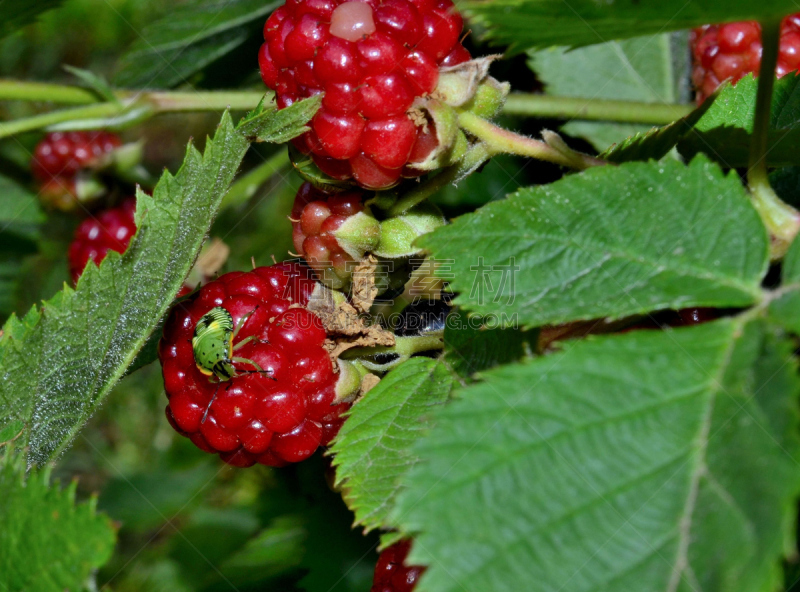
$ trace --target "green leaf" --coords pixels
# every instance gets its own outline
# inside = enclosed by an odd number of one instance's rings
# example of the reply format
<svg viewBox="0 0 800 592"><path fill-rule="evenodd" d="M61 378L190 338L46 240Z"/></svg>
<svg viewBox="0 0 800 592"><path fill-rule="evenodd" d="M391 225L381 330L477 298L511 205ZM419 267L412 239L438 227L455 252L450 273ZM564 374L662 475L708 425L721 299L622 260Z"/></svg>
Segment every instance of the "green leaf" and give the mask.
<svg viewBox="0 0 800 592"><path fill-rule="evenodd" d="M795 239L785 257L782 266L782 283L780 291L769 305L769 314L774 323L800 336L800 240Z"/></svg>
<svg viewBox="0 0 800 592"><path fill-rule="evenodd" d="M228 581L236 582L237 586L256 584L261 581L289 571L299 566L303 555L303 549L307 534L302 519L294 516L283 516L275 519L269 526L247 542L243 547L224 560L219 569Z"/></svg>
<svg viewBox="0 0 800 592"><path fill-rule="evenodd" d="M42 591L81 590L91 572L106 563L112 554L115 540L114 530L108 518L95 512L95 498L80 504L75 503L76 481L63 490L56 485L48 488L46 475L34 472L24 482L20 471L15 471L12 462L7 462L0 470L0 496L4 500L0 507L0 571L0 589L11 591Z"/></svg>
<svg viewBox="0 0 800 592"><path fill-rule="evenodd" d="M787 344L774 348L763 323L729 319L685 329L640 332L563 344L564 352L487 372L484 382L460 392L460 398L434 415L435 428L413 448L422 460L410 471L393 517L416 542L408 563L430 565L416 589L420 592L468 590L518 591L530 589L531 581L543 592L569 589L576 592L607 590L725 590L729 592L776 589L781 580L780 563L794 530L795 502L800 489L796 402L800 383L790 368L773 382L764 370L786 364Z"/></svg>
<svg viewBox="0 0 800 592"><path fill-rule="evenodd" d="M266 2L259 0L192 0L178 5L161 19L146 27L140 37L120 60L115 81L118 86L160 88L169 88L185 82L187 78L217 60L245 42L253 29L259 28L273 9L280 5L278 1Z"/></svg>
<svg viewBox="0 0 800 592"><path fill-rule="evenodd" d="M0 233L4 234L9 232L28 238L37 238L37 226L45 221L45 216L41 209L36 195L25 189L7 177L0 175Z"/></svg>
<svg viewBox="0 0 800 592"><path fill-rule="evenodd" d="M548 185L521 190L506 200L490 204L420 239L420 244L438 259L452 261L450 285L459 295L454 302L465 309L490 316L498 326L536 326L603 317L617 318L661 309L697 306L746 306L761 299L760 281L768 264L767 234L736 174L725 176L717 166L698 156L688 167L673 161L662 163L630 163L619 166L597 167Z"/></svg>
<svg viewBox="0 0 800 592"><path fill-rule="evenodd" d="M425 427L423 419L434 408L447 400L454 383L453 375L437 361L426 358L412 358L391 371L353 407L332 448L337 481L343 485L348 506L355 512L356 523L364 526L366 531L387 526L387 516L398 490L398 481L417 460L409 448Z"/></svg>
<svg viewBox="0 0 800 592"><path fill-rule="evenodd" d="M2 0L0 3L0 9L3 17L0 21L0 39L16 31L20 28L35 21L39 15L58 6L62 0L37 0L35 3L30 0Z"/></svg>
<svg viewBox="0 0 800 592"><path fill-rule="evenodd" d="M721 89L719 95L691 131L682 138L678 145L679 150L686 158L702 152L727 167L742 167L748 165L750 140L755 109L757 82L752 75L748 75L733 86L729 85ZM800 76L788 75L776 81L772 104L768 159L771 166L785 166L800 164L800 156L796 147L800 144Z"/></svg>
<svg viewBox="0 0 800 592"><path fill-rule="evenodd" d="M645 132L638 133L611 147L600 155L600 158L617 163L641 160L659 160L668 154L678 143L681 139L691 132L694 127L713 103L713 99L709 98L699 107L686 116L668 125L661 127L655 127Z"/></svg>
<svg viewBox="0 0 800 592"><path fill-rule="evenodd" d="M189 145L183 166L175 176L165 172L151 196L139 191L136 216L138 231L125 254L109 253L99 268L88 266L74 290L68 287L20 321L13 317L6 324L0 345L0 427L16 419L28 425L29 464L44 464L62 451L124 373L168 309L201 248L205 235L249 145L246 139L234 129L229 115L225 114L214 139L207 142L204 156Z"/></svg>
<svg viewBox="0 0 800 592"><path fill-rule="evenodd" d="M72 74L82 81L87 88L95 92L103 100L111 102L119 102L112 89L104 77L91 71L64 64L62 67L68 72Z"/></svg>
<svg viewBox="0 0 800 592"><path fill-rule="evenodd" d="M275 105L265 105L263 99L254 111L250 113L243 119L238 128L240 132L253 141L277 143L284 143L304 133L310 129L306 124L312 119L321 105L322 95L317 95L294 103L285 109L277 111Z"/></svg>
<svg viewBox="0 0 800 592"><path fill-rule="evenodd" d="M521 49L560 46L576 47L609 41L684 29L711 23L747 20L759 20L770 17L782 17L797 10L797 5L791 0L767 0L757 3L747 0L730 0L724 3L713 0L664 0L644 4L639 0L571 0L567 5L561 0L465 0L460 6L476 24L487 29L487 37L499 44L509 44Z"/></svg>
<svg viewBox="0 0 800 592"><path fill-rule="evenodd" d="M2 429L0 429L0 446L4 445L14 440L22 434L24 427L24 423L18 420L15 420L8 424Z"/></svg>
<svg viewBox="0 0 800 592"><path fill-rule="evenodd" d="M661 34L656 36L640 37L623 41L614 41L571 51L563 47L530 52L530 66L545 85L547 94L592 99L626 100L651 103L679 103L686 95L686 60L672 60L677 45L685 58L687 42L686 35ZM566 134L587 139L600 151L612 144L640 132L647 132L648 126L626 124L576 121L567 123L562 129Z"/></svg>

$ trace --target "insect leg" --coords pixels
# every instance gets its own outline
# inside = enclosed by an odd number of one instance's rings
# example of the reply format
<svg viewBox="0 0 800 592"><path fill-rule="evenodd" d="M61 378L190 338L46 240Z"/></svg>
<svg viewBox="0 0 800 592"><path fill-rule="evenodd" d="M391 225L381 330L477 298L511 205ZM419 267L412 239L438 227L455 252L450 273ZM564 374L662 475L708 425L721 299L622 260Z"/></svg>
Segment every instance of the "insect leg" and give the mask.
<svg viewBox="0 0 800 592"><path fill-rule="evenodd" d="M236 325L232 336L232 340L235 338L240 330L249 319L252 314L258 309L257 305L256 307L240 319Z"/></svg>
<svg viewBox="0 0 800 592"><path fill-rule="evenodd" d="M241 373L246 374L256 373L267 374L270 379L274 380L278 380L271 376L272 370L263 370L257 363L252 360L246 358L238 357L232 358L232 362L249 364L256 368L256 370L249 370L241 371Z"/></svg>
<svg viewBox="0 0 800 592"><path fill-rule="evenodd" d="M220 387L222 383L218 381L214 394L208 404L201 420L201 424L205 422L211 406L215 399L218 393Z"/></svg>

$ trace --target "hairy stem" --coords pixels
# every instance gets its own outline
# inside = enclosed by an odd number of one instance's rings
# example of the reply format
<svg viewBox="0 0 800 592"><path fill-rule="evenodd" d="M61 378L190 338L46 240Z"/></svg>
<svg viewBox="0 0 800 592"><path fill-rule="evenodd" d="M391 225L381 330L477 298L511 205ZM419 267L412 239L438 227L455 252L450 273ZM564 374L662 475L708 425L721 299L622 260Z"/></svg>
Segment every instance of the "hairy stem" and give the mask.
<svg viewBox="0 0 800 592"><path fill-rule="evenodd" d="M459 123L460 127L486 144L491 154L506 153L529 157L550 162L567 167L581 170L607 163L599 159L571 150L562 142L556 146L551 142L547 142L526 137L500 127L472 113L464 111L459 113Z"/></svg>
<svg viewBox="0 0 800 592"><path fill-rule="evenodd" d="M0 124L0 138L53 126L58 126L79 129L114 126L119 127L138 123L160 113L180 112L238 110L242 111L254 108L266 93L258 92L215 91L201 92L144 92L116 91L115 95L119 102L100 102L97 96L88 91L75 87L37 83L26 83L0 80L0 99L40 100L67 103L81 103L85 106L49 112ZM267 93L267 99L271 99L271 93Z"/></svg>
<svg viewBox="0 0 800 592"><path fill-rule="evenodd" d="M774 261L783 257L800 230L800 212L782 201L771 188L768 177L767 156L769 149L768 135L770 127L771 107L779 45L781 19L762 22L762 37L763 51L757 92L753 131L751 142L747 178L754 206L760 215L771 236L771 257Z"/></svg>
<svg viewBox="0 0 800 592"><path fill-rule="evenodd" d="M509 115L540 118L571 119L665 125L688 114L694 108L689 105L575 98L528 93L512 93L508 98L503 111ZM166 110L220 110L226 107L248 109L257 103L263 93L251 91L232 91L190 92L180 91L148 92L116 91L115 95L121 100L137 96L147 96L153 102L164 106ZM102 101L95 93L81 87L14 80L0 80L0 100L16 100L48 102L66 104L90 104Z"/></svg>
<svg viewBox="0 0 800 592"><path fill-rule="evenodd" d="M507 99L503 113L509 115L545 118L620 122L625 123L637 123L653 125L666 125L689 114L695 108L690 105L634 102L630 101L589 99L524 93L511 93Z"/></svg>

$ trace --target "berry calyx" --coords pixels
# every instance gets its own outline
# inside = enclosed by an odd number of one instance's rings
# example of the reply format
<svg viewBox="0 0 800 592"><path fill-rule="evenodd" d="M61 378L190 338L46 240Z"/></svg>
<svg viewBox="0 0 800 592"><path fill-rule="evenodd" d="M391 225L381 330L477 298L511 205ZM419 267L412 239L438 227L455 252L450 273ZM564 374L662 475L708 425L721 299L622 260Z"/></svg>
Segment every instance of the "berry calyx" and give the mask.
<svg viewBox="0 0 800 592"><path fill-rule="evenodd" d="M53 132L46 135L35 148L31 164L32 173L40 184L42 199L49 205L62 210L74 209L78 201L84 201L102 193L102 188L84 174L88 170L102 167L108 163L111 154L122 146L122 142L116 134L100 131L76 131L72 132Z"/></svg>
<svg viewBox="0 0 800 592"><path fill-rule="evenodd" d="M177 305L168 318L159 347L166 393L169 399L166 414L171 425L205 452L218 453L226 463L243 467L259 463L272 466L281 466L308 458L318 447L327 445L337 432L343 421L341 415L350 405L346 403L335 405L337 376L328 352L323 347L326 333L319 318L305 307L316 284L309 269L296 263L283 263L246 272L231 272L206 285L186 301ZM199 321L217 306L225 309L235 330L230 333L230 345L235 372L226 381L201 370L208 360L198 360L191 344Z"/></svg>
<svg viewBox="0 0 800 592"><path fill-rule="evenodd" d="M366 252L376 247L381 235L380 225L363 204L364 193L359 191L352 191L340 193L328 193L315 187L310 183L304 183L297 194L291 215L293 230L293 243L298 254L304 258L323 283L335 288L341 288L347 283L357 262L363 258Z"/></svg>
<svg viewBox="0 0 800 592"><path fill-rule="evenodd" d="M411 165L424 161L432 150L430 127L434 125L418 112L413 119L410 113L415 99L429 95L436 88L440 67L451 67L470 60L469 52L459 42L463 21L451 0L385 0L378 2L331 0L293 0L278 8L268 19L264 28L265 41L259 53L259 64L263 82L276 91L278 108L284 108L301 99L325 92L321 107L311 123L311 131L293 141L296 148L311 157L322 171L339 180L352 179L366 189L386 189L398 183L403 176L420 175Z"/></svg>
<svg viewBox="0 0 800 592"><path fill-rule="evenodd" d="M128 198L118 207L103 211L95 216L83 220L76 230L68 251L69 268L73 283L77 282L87 264L91 261L98 265L106 256L109 251L125 252L136 229L134 218L136 203L134 198Z"/></svg>
<svg viewBox="0 0 800 592"><path fill-rule="evenodd" d="M411 592L415 586L420 576L426 568L418 566L408 566L404 564L410 549L411 541L405 540L394 544L387 548L380 554L376 567L371 592Z"/></svg>
<svg viewBox="0 0 800 592"><path fill-rule="evenodd" d="M749 73L758 74L762 54L761 28L758 22L747 21L715 25L707 25L693 30L690 39L693 63L692 81L696 91L698 103L702 103L723 82L727 80L735 83ZM780 45L776 76L781 77L800 68L800 12L786 17L781 24Z"/></svg>

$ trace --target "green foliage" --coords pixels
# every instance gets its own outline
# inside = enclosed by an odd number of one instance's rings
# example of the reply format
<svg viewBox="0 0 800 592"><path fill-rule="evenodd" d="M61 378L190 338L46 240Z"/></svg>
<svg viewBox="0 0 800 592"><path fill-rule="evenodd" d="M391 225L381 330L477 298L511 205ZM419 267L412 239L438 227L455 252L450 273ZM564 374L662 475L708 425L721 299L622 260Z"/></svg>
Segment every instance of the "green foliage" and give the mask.
<svg viewBox="0 0 800 592"><path fill-rule="evenodd" d="M266 106L263 99L254 111L250 113L243 119L238 128L241 133L253 141L279 143L285 143L310 129L305 125L315 115L321 104L322 96L318 95L294 103L287 108L278 111L274 104Z"/></svg>
<svg viewBox="0 0 800 592"><path fill-rule="evenodd" d="M679 143L679 151L688 158L702 151L725 166L733 167L747 166L756 98L757 80L748 75L735 85L723 88L718 97L694 127ZM774 166L786 166L800 164L796 147L800 141L800 76L787 75L776 82L771 111L771 130L769 135L770 149L768 156L769 163Z"/></svg>
<svg viewBox="0 0 800 592"><path fill-rule="evenodd" d="M35 21L43 12L50 10L58 6L62 0L37 0L35 3L28 0L5 0L2 4L3 17L0 26L0 38L4 37L16 31L23 26Z"/></svg>
<svg viewBox="0 0 800 592"><path fill-rule="evenodd" d="M6 324L0 347L0 373L3 377L0 393L0 426L17 419L26 423L30 463L41 465L61 452L123 374L167 310L193 263L220 202L249 144L233 127L227 114L213 141L209 139L204 156L190 146L183 166L176 176L165 173L151 196L139 192L137 206L137 233L123 257L111 252L99 268L88 266L75 290L67 287L38 310L31 310L23 319L24 329L14 317Z"/></svg>
<svg viewBox="0 0 800 592"><path fill-rule="evenodd" d="M250 34L250 29L257 28L280 2L265 2L261 0L236 0L221 2L217 0L191 0L180 5L144 29L141 35L119 62L114 80L117 85L127 87L169 88L184 83L189 77L230 52L245 42Z"/></svg>
<svg viewBox="0 0 800 592"><path fill-rule="evenodd" d="M565 48L554 48L530 52L530 66L545 85L547 93L553 95L584 98L588 100L605 99L639 101L649 103L684 103L688 76L685 57L686 35L660 35L615 41L569 51ZM570 121L561 128L566 134L587 139L599 150L604 150L610 145L647 130L646 126L630 124Z"/></svg>
<svg viewBox="0 0 800 592"><path fill-rule="evenodd" d="M747 167L755 106L757 81L750 75L733 85L725 85L711 98L682 120L661 128L638 134L604 153L603 157L615 162L660 158L676 145L686 159L702 152L726 167ZM795 146L800 142L800 76L788 75L777 81L772 102L769 161L772 166L789 166L800 162ZM794 186L794 177L790 176L782 180L786 190L791 191Z"/></svg>
<svg viewBox="0 0 800 592"><path fill-rule="evenodd" d="M425 425L423 418L446 401L454 384L454 378L446 367L434 360L422 358L414 358L394 369L353 408L333 447L334 464L337 468L337 480L343 487L349 507L356 513L356 524L363 525L367 531L387 525L387 516L396 496L400 479L417 460L409 448Z"/></svg>
<svg viewBox="0 0 800 592"><path fill-rule="evenodd" d="M460 392L460 399L435 414L436 428L413 448L423 461L411 471L393 517L419 542L412 550L411 562L431 565L418 588L420 592L456 590L523 590L535 581L540 590L560 590L567 581L574 590L624 589L653 590L697 589L713 581L715 590L773 590L780 580L779 563L793 525L793 505L800 485L796 468L798 449L796 411L787 418L785 412L798 399L798 378L786 370L777 382L756 370L761 363L782 367L786 350L764 345L774 339L763 323L735 319L669 332L640 332L566 345L562 353L485 373L483 382Z"/></svg>
<svg viewBox="0 0 800 592"><path fill-rule="evenodd" d="M500 315L501 323L530 326L604 317L616 318L660 309L696 306L745 306L760 300L760 281L767 266L767 241L765 231L736 175L725 176L717 166L700 157L687 166L674 162L638 164L595 168L543 187L524 189L504 201L492 203L422 238L420 243L438 259L452 259L453 289L460 294L454 301L467 310L486 315Z"/></svg>
<svg viewBox="0 0 800 592"><path fill-rule="evenodd" d="M37 590L43 592L82 589L93 570L103 565L110 557L114 547L115 535L110 519L95 512L96 498L80 504L75 503L76 482L62 490L57 483L49 487L46 473L34 473L23 479L21 467L15 467L15 462L7 457L0 461L0 495L3 500L0 510L0 586L10 592Z"/></svg>
<svg viewBox="0 0 800 592"><path fill-rule="evenodd" d="M508 44L521 49L555 46L575 47L594 44L615 39L622 39L696 27L709 23L782 17L796 10L796 5L789 0L765 0L756 4L748 0L732 0L722 3L715 0L664 0L644 4L639 0L610 0L600 3L593 0L572 0L566 8L561 0L467 0L459 6L470 15L476 23L487 29L489 38L496 43Z"/></svg>

